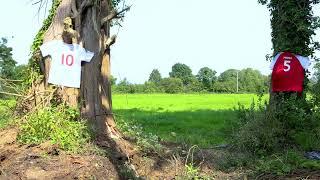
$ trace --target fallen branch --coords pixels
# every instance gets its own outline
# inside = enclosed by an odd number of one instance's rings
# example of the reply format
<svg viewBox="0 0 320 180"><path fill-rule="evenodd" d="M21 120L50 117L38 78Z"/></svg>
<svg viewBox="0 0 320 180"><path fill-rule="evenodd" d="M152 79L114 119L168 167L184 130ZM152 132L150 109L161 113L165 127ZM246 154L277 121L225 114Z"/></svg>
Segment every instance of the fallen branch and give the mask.
<svg viewBox="0 0 320 180"><path fill-rule="evenodd" d="M0 91L0 94L11 95L13 96L24 97L23 95L12 93Z"/></svg>
<svg viewBox="0 0 320 180"><path fill-rule="evenodd" d="M14 82L22 82L24 80L14 80L2 78L0 76L0 81Z"/></svg>
<svg viewBox="0 0 320 180"><path fill-rule="evenodd" d="M34 95L39 95L47 93L51 93L50 94L56 91L56 89L52 89L54 90L47 90L41 91L37 91L27 96L23 96L26 98L24 99L25 101L28 100L30 98L36 96Z"/></svg>
<svg viewBox="0 0 320 180"><path fill-rule="evenodd" d="M42 98L40 102L35 105L35 107L31 108L24 116L20 118L22 121L26 119L26 117L27 117L31 114L35 112L40 108L46 106L49 102L50 104L50 99L52 99L53 95L57 89L58 88L53 88L55 89L42 91L39 92L35 92L26 97L23 101L23 102L27 102L28 99L31 100L35 99L35 95L36 96L42 93L49 92L49 94L48 94L43 98ZM32 98L34 99L31 99Z"/></svg>

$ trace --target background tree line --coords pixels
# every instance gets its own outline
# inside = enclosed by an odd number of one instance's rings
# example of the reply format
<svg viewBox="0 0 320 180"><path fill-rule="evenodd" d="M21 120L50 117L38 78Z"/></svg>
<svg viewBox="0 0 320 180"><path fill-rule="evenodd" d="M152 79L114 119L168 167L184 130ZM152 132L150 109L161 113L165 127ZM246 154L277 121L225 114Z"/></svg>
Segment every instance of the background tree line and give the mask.
<svg viewBox="0 0 320 180"><path fill-rule="evenodd" d="M257 70L250 68L239 70L233 69L229 69L223 72L218 77L216 71L206 67L201 68L196 75L192 74L191 68L185 64L179 63L175 63L172 67L169 77L162 77L158 69L153 69L149 76L149 79L143 84L132 84L125 78L116 83L117 79L112 77L112 90L116 93L184 93L201 92L224 93L237 93L237 73L238 75L238 92L243 93L267 93L269 88L269 81L270 77L262 74Z"/></svg>
<svg viewBox="0 0 320 180"><path fill-rule="evenodd" d="M8 42L6 38L1 38L0 43L0 77L6 79L15 80L22 79L24 71L26 70L26 66L24 65L17 65L17 62L13 59L12 54L12 48L7 45Z"/></svg>
<svg viewBox="0 0 320 180"><path fill-rule="evenodd" d="M131 84L126 78L121 80L117 84L117 79L113 77L111 78L112 90L115 93L181 93L204 92L231 93L237 93L237 72L239 79L239 92L246 93L268 92L269 78L258 71L250 68L247 68L239 71L234 69L229 69L225 71L218 76L217 75L216 71L206 67L201 68L196 75L192 74L191 68L185 64L179 63L175 63L172 67L169 77L162 77L158 69L153 69L149 76L149 79L143 84ZM25 81L27 70L27 65L17 65L17 63L12 56L12 48L7 45L7 39L3 38L0 41L0 93L0 97L8 97L8 93L19 94L22 88L23 84L19 84L19 80Z"/></svg>
<svg viewBox="0 0 320 180"><path fill-rule="evenodd" d="M12 54L12 48L7 45L7 41L8 42L6 38L1 38L0 43L0 94L0 98L10 97L10 95L18 93L22 90L23 85L21 80L25 78L27 67L26 65L17 65L17 62L13 59Z"/></svg>
<svg viewBox="0 0 320 180"><path fill-rule="evenodd" d="M172 67L169 77L162 77L158 69L153 69L149 76L149 79L143 84L135 84L131 83L125 78L117 82L116 78L112 77L111 81L112 85L112 91L115 93L191 93L195 92L224 93L237 93L237 72L238 74L238 93L267 93L269 88L270 81L270 77L262 74L257 70L251 68L247 68L240 70L232 69L228 69L217 76L217 72L208 67L201 68L196 75L192 74L191 68L185 64L179 63L175 63ZM19 81L13 81L13 83L9 80L22 80L26 79L27 65L17 65L17 63L12 56L12 48L7 46L7 39L3 38L0 41L0 92L18 93L21 88L22 84L19 84ZM309 87L313 86L317 80L316 73L310 80ZM9 95L7 94L0 93L0 97L6 97Z"/></svg>

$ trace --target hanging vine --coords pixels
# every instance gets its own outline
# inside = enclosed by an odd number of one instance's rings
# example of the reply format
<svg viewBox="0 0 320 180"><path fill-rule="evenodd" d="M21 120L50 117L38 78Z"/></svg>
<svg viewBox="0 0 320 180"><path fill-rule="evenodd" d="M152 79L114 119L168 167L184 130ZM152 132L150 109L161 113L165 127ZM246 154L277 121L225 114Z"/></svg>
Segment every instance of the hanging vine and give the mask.
<svg viewBox="0 0 320 180"><path fill-rule="evenodd" d="M40 70L39 62L42 58L39 53L39 49L43 42L45 32L48 30L52 22L58 8L62 0L53 0L52 6L50 10L49 9L49 14L47 18L44 21L42 26L36 35L33 42L31 46L31 53L30 51L31 57L28 63L28 74L24 80L25 85L26 83L26 88L28 88L32 83L41 78L42 78Z"/></svg>

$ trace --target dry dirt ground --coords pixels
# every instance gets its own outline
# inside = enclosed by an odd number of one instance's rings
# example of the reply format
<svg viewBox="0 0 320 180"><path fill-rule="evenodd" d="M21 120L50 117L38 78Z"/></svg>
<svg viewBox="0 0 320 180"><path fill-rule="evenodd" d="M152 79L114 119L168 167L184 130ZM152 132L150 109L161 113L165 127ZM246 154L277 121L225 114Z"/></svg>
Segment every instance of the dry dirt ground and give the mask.
<svg viewBox="0 0 320 180"><path fill-rule="evenodd" d="M136 151L125 158L118 156L111 152L109 157L97 155L84 155L65 153L49 143L45 143L35 146L20 145L16 140L18 129L11 127L6 129L0 130L0 180L31 179L106 179L183 179L187 179L187 174L185 166L185 158L172 154L165 157L158 156L160 155L140 153ZM199 177L204 177L207 179L305 179L320 179L320 171L308 172L300 171L289 176L283 177L268 175L264 175L254 178L248 177L245 173L240 171L225 173L214 169L214 165L219 159L216 152L211 151L200 151L202 153L194 154L195 162L199 168ZM105 143L102 147L107 148L111 144Z"/></svg>
<svg viewBox="0 0 320 180"><path fill-rule="evenodd" d="M131 154L130 157L122 158L111 152L111 157L96 155L84 155L65 153L49 143L44 143L40 145L29 146L19 144L16 140L18 133L17 128L12 127L0 130L0 180L5 179L11 180L20 179L131 179L186 179L186 173L184 163L181 158L177 156L159 157L159 155L147 155L143 153L136 152ZM207 165L202 161L200 167L200 172L210 179L239 179L242 174L236 173L223 173L217 171L213 173ZM111 144L105 143L103 147L108 148Z"/></svg>
<svg viewBox="0 0 320 180"><path fill-rule="evenodd" d="M16 128L11 128L0 131L0 179L6 179L10 180L19 179L93 179L96 177L101 177L98 179L119 179L119 176L113 164L109 160L108 158L96 156L84 156L67 154L60 152L53 146L49 145L49 143L45 143L38 146L29 146L21 145L15 141L18 133Z"/></svg>

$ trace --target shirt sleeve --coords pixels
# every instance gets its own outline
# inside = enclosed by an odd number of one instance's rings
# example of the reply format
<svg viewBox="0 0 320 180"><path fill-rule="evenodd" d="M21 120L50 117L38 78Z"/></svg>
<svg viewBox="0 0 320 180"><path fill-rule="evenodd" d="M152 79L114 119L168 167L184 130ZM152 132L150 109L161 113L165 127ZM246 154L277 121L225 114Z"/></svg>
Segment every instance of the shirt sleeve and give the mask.
<svg viewBox="0 0 320 180"><path fill-rule="evenodd" d="M50 41L48 42L47 42L41 45L40 48L40 49L43 57L53 54L51 53L55 51L56 41Z"/></svg>
<svg viewBox="0 0 320 180"><path fill-rule="evenodd" d="M310 64L310 61L308 57L305 57L298 55L296 56L299 61L301 65L305 70L309 68Z"/></svg>
<svg viewBox="0 0 320 180"><path fill-rule="evenodd" d="M269 67L272 71L277 60L281 54L282 53L278 53L273 59L271 62L270 66Z"/></svg>
<svg viewBox="0 0 320 180"><path fill-rule="evenodd" d="M90 62L94 55L94 53L86 50L87 49L85 49L81 47L80 48L80 59L81 61Z"/></svg>

